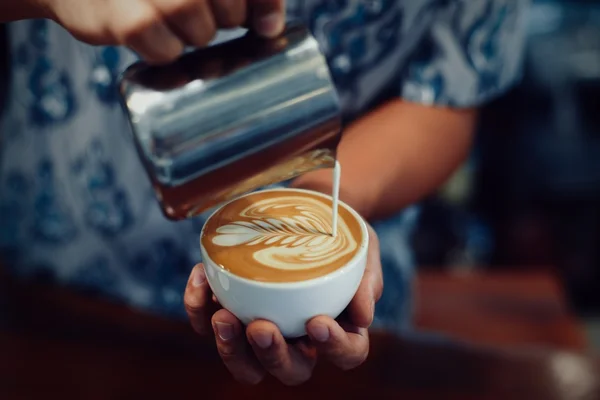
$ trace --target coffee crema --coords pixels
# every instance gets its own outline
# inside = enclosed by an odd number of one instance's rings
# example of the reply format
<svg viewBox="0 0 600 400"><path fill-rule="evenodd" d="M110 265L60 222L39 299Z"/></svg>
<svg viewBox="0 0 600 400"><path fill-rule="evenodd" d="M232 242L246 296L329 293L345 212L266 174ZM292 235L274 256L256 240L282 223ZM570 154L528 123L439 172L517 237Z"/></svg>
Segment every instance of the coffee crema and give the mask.
<svg viewBox="0 0 600 400"><path fill-rule="evenodd" d="M340 203L336 237L332 236L332 200L313 193L288 189L281 189L253 193L228 203L211 216L204 226L201 243L211 260L222 268L238 276L253 280L265 282L293 282L307 280L328 274L347 264L358 253L363 238L360 222L345 205Z"/></svg>

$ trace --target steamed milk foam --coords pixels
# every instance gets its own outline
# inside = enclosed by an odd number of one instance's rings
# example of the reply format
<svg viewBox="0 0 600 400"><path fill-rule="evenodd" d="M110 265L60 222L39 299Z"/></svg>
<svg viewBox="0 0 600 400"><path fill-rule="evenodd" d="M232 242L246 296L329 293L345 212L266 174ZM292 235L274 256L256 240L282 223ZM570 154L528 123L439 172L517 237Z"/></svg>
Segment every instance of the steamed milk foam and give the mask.
<svg viewBox="0 0 600 400"><path fill-rule="evenodd" d="M225 205L209 218L205 225L201 239L203 247L214 262L226 270L241 277L262 282L294 282L312 279L328 274L346 265L357 253L363 238L360 223L344 204L339 204L335 236L332 222L334 218L332 214L333 206L331 198L310 192L291 189L281 189L253 193L237 199Z"/></svg>

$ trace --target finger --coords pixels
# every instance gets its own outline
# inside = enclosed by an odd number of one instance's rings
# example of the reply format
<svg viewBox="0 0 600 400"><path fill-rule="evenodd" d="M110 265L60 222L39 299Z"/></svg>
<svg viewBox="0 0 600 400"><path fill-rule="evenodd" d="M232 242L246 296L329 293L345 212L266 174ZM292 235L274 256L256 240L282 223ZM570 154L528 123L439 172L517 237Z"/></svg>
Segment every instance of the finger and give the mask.
<svg viewBox="0 0 600 400"><path fill-rule="evenodd" d="M364 274L358 289L348 308L351 321L357 326L364 328L368 328L373 323L375 308L375 304L381 297L383 290L383 276L380 255L379 242L375 231L368 225L369 235L369 244L367 258L367 263Z"/></svg>
<svg viewBox="0 0 600 400"><path fill-rule="evenodd" d="M270 38L277 36L283 31L285 24L285 0L256 0L248 3L250 7L248 15L250 20L249 25L260 35Z"/></svg>
<svg viewBox="0 0 600 400"><path fill-rule="evenodd" d="M187 283L184 296L184 305L192 327L198 334L207 334L210 330L210 317L216 310L216 305L210 301L212 294L206 278L204 267L201 263L193 268Z"/></svg>
<svg viewBox="0 0 600 400"><path fill-rule="evenodd" d="M110 30L118 43L129 47L150 63L156 63L160 64L170 62L179 56L183 50L183 44L174 33L170 31L166 24L162 20L161 15L150 4L136 0L128 1L114 0L111 4L113 18L111 22Z"/></svg>
<svg viewBox="0 0 600 400"><path fill-rule="evenodd" d="M245 22L247 17L246 15L247 9L245 0L211 0L210 3L212 10L213 16L218 27L221 28L233 28L241 26Z"/></svg>
<svg viewBox="0 0 600 400"><path fill-rule="evenodd" d="M307 353L288 345L277 327L273 324L267 321L255 321L248 326L246 334L257 358L264 368L271 374L286 385L297 385L306 382L312 374L316 359L308 357Z"/></svg>
<svg viewBox="0 0 600 400"><path fill-rule="evenodd" d="M176 33L183 42L190 45L198 47L202 47L208 44L212 39L216 32L216 24L212 15L212 11L208 0L153 0L160 13L172 31Z"/></svg>
<svg viewBox="0 0 600 400"><path fill-rule="evenodd" d="M150 64L165 64L173 61L182 54L184 47L183 43L172 33L164 23L157 23L138 35L132 35L124 44L131 49Z"/></svg>
<svg viewBox="0 0 600 400"><path fill-rule="evenodd" d="M265 371L258 362L246 340L241 322L233 315L225 309L221 309L213 316L212 321L218 352L225 365L235 379L243 383L256 384L264 379Z"/></svg>
<svg viewBox="0 0 600 400"><path fill-rule="evenodd" d="M343 370L347 370L355 368L363 363L367 358L369 351L369 343L368 332L366 328L359 328L352 326L345 326L344 328L331 318L323 316L318 316L307 323L307 332L317 349L319 356L325 357L335 365Z"/></svg>

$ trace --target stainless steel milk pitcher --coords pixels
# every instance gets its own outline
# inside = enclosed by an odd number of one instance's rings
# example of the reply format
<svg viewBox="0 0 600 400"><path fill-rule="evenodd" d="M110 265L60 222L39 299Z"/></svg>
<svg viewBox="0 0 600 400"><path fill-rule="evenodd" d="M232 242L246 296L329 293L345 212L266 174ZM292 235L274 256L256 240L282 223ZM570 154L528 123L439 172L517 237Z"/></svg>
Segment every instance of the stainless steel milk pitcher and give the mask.
<svg viewBox="0 0 600 400"><path fill-rule="evenodd" d="M336 149L341 133L341 113L339 100L326 61L315 38L303 26L293 25L276 39L264 39L250 33L240 38L186 54L172 64L153 67L142 62L135 64L124 73L120 83L122 102L130 120L134 142L166 216L172 219L188 218L221 203L258 188L287 180L314 169L334 166Z"/></svg>

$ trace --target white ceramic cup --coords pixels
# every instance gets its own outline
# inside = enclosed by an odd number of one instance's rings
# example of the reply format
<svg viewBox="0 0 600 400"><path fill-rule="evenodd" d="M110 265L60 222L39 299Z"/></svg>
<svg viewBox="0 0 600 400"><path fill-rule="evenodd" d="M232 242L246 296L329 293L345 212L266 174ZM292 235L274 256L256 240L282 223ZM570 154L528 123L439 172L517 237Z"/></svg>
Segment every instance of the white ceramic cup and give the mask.
<svg viewBox="0 0 600 400"><path fill-rule="evenodd" d="M240 277L218 266L211 258L201 243L201 250L208 282L219 303L233 314L245 325L257 319L270 321L277 325L285 338L301 337L306 334L305 324L315 316L325 315L335 319L346 308L356 293L366 266L368 242L368 233L364 219L345 203L340 202L339 206L347 209L357 220L361 228L362 238L355 256L345 265L328 274L305 281L282 283L262 282ZM298 189L284 189L293 192L304 192L330 199L332 197L319 193ZM219 210L217 209L209 219Z"/></svg>

